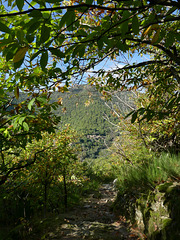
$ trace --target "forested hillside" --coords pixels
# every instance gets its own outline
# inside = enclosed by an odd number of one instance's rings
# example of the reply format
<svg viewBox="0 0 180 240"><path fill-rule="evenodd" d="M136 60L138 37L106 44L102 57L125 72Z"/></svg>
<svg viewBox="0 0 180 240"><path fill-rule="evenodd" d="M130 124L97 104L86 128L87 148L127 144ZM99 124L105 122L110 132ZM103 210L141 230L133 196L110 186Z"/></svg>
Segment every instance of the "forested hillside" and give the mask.
<svg viewBox="0 0 180 240"><path fill-rule="evenodd" d="M105 148L110 145L112 140L114 137L114 131L112 131L112 126L105 118L105 116L109 118L109 120L115 123L118 122L117 116L114 116L110 109L105 105L106 100L94 87L87 85L79 85L81 86L76 86L70 89L66 93L56 92L51 95L51 102L61 101L62 106L59 107L55 112L56 114L61 116L61 125L70 124L72 128L76 130L80 136L80 141L82 149L82 158L96 158L101 150ZM118 94L120 94L122 99L128 99L131 94L128 92L122 92ZM120 104L121 111L126 111L124 104ZM112 99L108 101L110 102L116 101Z"/></svg>
<svg viewBox="0 0 180 240"><path fill-rule="evenodd" d="M114 132L113 126L110 122L114 123L114 124L119 122L118 117L114 113L106 104L107 103L111 105L117 106L116 101L118 100L112 96L108 100L101 94L97 91L95 87L87 85L77 85L64 92L53 92L50 98L50 102L54 103L58 102L59 104L58 109L54 110L54 114L61 117L61 122L60 120L59 126L63 126L66 124L70 125L77 132L80 137L80 145L82 149L81 154L81 158L97 158L101 150L106 148L111 145L113 138L119 134ZM124 102L128 102L132 104L131 92L123 91L125 92L118 92L119 95ZM11 110L16 103L23 101L27 98L27 94L21 92L18 100L14 99L11 106L7 109ZM119 102L118 105L118 111L125 114L129 110L123 103Z"/></svg>

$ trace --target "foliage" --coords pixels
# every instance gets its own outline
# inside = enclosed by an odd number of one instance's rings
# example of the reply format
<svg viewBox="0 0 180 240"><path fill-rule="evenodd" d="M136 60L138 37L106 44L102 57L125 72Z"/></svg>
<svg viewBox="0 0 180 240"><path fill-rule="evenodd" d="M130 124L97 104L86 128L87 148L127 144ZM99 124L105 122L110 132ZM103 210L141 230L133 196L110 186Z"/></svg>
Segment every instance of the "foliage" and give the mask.
<svg viewBox="0 0 180 240"><path fill-rule="evenodd" d="M176 112L177 108L173 107L173 103L172 105L172 112L167 116L162 119L155 118L150 120L147 124L143 123L142 126L142 134L143 134L148 146L155 151L165 151L173 153L179 153L180 149L180 143L179 120L180 116L178 110L175 115L173 112L175 110ZM138 106L142 105L146 107L149 103L150 100L148 100L147 94L141 94L141 96L138 100ZM154 108L158 109L162 108L162 104L158 105L160 106L154 106ZM165 101L162 96L162 102ZM155 102L151 99L151 103ZM166 98L166 96L163 97Z"/></svg>
<svg viewBox="0 0 180 240"><path fill-rule="evenodd" d="M41 140L37 141L35 140L27 145L25 150L22 150L20 156L13 156L13 162L18 163L21 157L21 161L25 161L37 152L40 152L33 165L29 165L24 168L15 170L10 176L7 183L1 188L1 192L3 199L3 205L5 210L7 208L9 213L13 215L12 220L17 221L18 218L22 217L26 219L36 215L41 215L43 209L45 216L48 211L54 212L52 211L60 212L69 202L69 197L74 195L68 190L72 188L76 189L75 186L81 184L81 179L83 183L83 177L81 176L82 168L77 158L77 147L75 144L77 140L76 134L68 126L55 134L44 133ZM7 204L13 201L14 202L11 207ZM75 174L75 179L71 178Z"/></svg>
<svg viewBox="0 0 180 240"><path fill-rule="evenodd" d="M165 181L179 181L180 176L179 171L180 173L179 156L175 155L171 155L166 153L163 153L158 157L153 154L151 158L147 159L147 161L142 164L142 163L134 165L131 165L127 163L121 166L119 170L118 185L119 190L121 193L128 192L132 192L135 194L139 194L148 191L149 189L153 189L156 185Z"/></svg>
<svg viewBox="0 0 180 240"><path fill-rule="evenodd" d="M5 159L14 154L18 156L20 152L20 148L25 148L27 143L32 141L35 137L37 140L41 138L41 134L43 131L54 132L56 128L56 126L60 119L52 113L51 109L53 108L56 109L58 105L57 102L49 105L49 100L47 97L47 92L41 92L34 94L23 95L24 97L20 99L19 94L20 88L15 84L16 80L14 79L5 80L5 74L2 70L1 77L0 88L1 90L0 98L0 176L0 184L4 183L12 172L25 166L32 164L36 160L33 158L27 162L21 162L14 164L10 161L5 163ZM10 64L6 64L3 62L1 62L1 68L8 68ZM11 157L8 159L12 159Z"/></svg>
<svg viewBox="0 0 180 240"><path fill-rule="evenodd" d="M69 124L79 133L80 137L80 142L82 150L81 153L81 159L90 158L96 158L98 155L101 149L103 149L107 146L103 143L106 142L107 145L111 145L111 141L114 136L111 134L111 130L110 125L105 119L105 114L110 120L118 121L118 118L114 118L111 113L110 109L106 108L105 104L105 100L100 97L102 97L95 88L87 85L81 85L71 88L67 93L60 93L56 92L51 95L51 102L56 101L57 97L62 99L62 107L60 107L54 112L61 117L61 124Z"/></svg>
<svg viewBox="0 0 180 240"><path fill-rule="evenodd" d="M86 85L79 85L71 88L64 92L64 93L56 91L51 94L50 99L50 104L56 104L57 101L61 101L61 104L57 108L53 110L53 114L60 117L62 119L58 125L59 126L66 124L70 124L72 128L76 130L80 136L79 140L82 148L81 155L81 159L88 158L96 158L100 152L100 150L105 148L110 145L113 138L115 137L116 133L112 131L112 127L110 122L114 122L115 124L119 121L119 117L114 115L113 111L109 108L106 107L106 104L110 104L110 101L106 101L102 95L98 93L95 87ZM126 99L127 103L132 104L132 100L130 100L131 93L126 91L117 93L122 99ZM23 93L19 93L19 100L13 100L12 104L18 103L26 99L27 95ZM118 107L122 114L126 115L125 114L127 110L123 103L120 103ZM111 104L115 105L115 103L117 100L113 95L111 99ZM105 120L108 118L109 121Z"/></svg>
<svg viewBox="0 0 180 240"><path fill-rule="evenodd" d="M178 1L115 1L107 2L102 0L70 1L55 0L51 1L27 1L3 0L0 9L0 41L1 63L0 99L1 119L0 131L1 153L2 163L5 149L8 153L13 143L24 146L35 136L40 139L41 131L46 130L52 132L59 119L52 115L51 108L62 104L60 100L52 106L47 103L52 91L58 89L61 93L66 90L73 80L81 81L85 76L88 71L90 83L98 87L106 97L106 90L110 88L131 89L145 89L150 100L148 105L132 111L133 122L137 119L141 120L145 119L149 120L153 118L163 119L167 116L175 117L179 111L179 13L180 6ZM150 54L152 58L135 64L124 60L126 53L139 55ZM7 107L11 104L12 98L19 98L20 91L27 92L29 96L26 101L14 105L12 111L7 111ZM108 70L102 66L104 59L111 59L116 61L116 67ZM2 164L1 183L3 183L16 166L6 170ZM10 92L12 97L7 97Z"/></svg>
<svg viewBox="0 0 180 240"><path fill-rule="evenodd" d="M120 161L117 160L119 159L112 159L112 158L109 151L105 149L101 151L99 156L97 158L93 159L85 159L85 163L83 163L87 165L87 175L91 178L89 179L94 179L99 182L102 183L113 181L117 176L117 173L119 168L118 164L119 166Z"/></svg>
<svg viewBox="0 0 180 240"><path fill-rule="evenodd" d="M178 88L179 80L179 66L180 62L179 57L179 12L180 6L178 1L121 1L114 1L108 2L101 0L94 1L92 0L64 1L60 0L46 1L24 1L4 0L4 5L1 5L1 44L0 44L2 55L5 59L13 64L11 71L7 71L8 74L7 79L16 79L12 87L16 93L19 88L27 88L27 91L34 91L34 87L44 87L48 89L55 87L61 87L60 83L65 82L67 87L69 84L69 80L73 78L80 79L87 70L94 69L96 65L106 59L115 59L119 63L123 63L124 67L118 67L112 70L100 69L97 72L98 76L90 80L92 84L97 84L101 89L112 88L139 88L145 86L148 90L149 94L156 97L156 107L162 101L161 97L169 93L170 95L163 104L163 109L156 111L152 108L151 104L146 108L141 108L132 114L140 115L148 120L155 116L162 118L170 113L172 104L178 108L179 96ZM139 63L130 64L128 61L124 65L123 53L143 55L141 54L150 54L153 58Z"/></svg>
<svg viewBox="0 0 180 240"><path fill-rule="evenodd" d="M21 147L26 149L28 142L33 142L33 138L40 139L43 131L54 132L59 119L52 112L52 108L56 109L58 105L62 105L61 98L54 104L49 103L50 94L57 89L60 93L66 91L73 81L81 81L88 77L90 84L94 85L108 98L108 89L142 90L147 93L148 103L131 111L132 118L131 122L146 120L153 121L151 138L155 138L152 143L166 142L166 136L178 144L171 133L171 129L176 132L179 113L179 72L180 58L179 17L180 5L179 1L160 0L156 1L138 0L123 1L85 0L70 1L54 0L17 0L1 0L0 11L0 39L1 67L0 84L0 142L1 160L0 167L1 171L0 184L8 183L8 177L14 182L17 174L20 180L23 170L30 169L32 164L43 156L49 158L48 144L46 149L37 150L32 157L21 159ZM150 55L146 61L142 59L138 62L126 60L127 55L132 56ZM29 95L25 101L20 101L19 93L24 91ZM106 60L110 61L115 60L112 69L103 66ZM15 105L11 105L14 98L19 100ZM41 169L48 169L45 161ZM45 188L47 179L45 174L43 183ZM62 173L64 181L64 191L66 184L65 177ZM35 165L31 175L35 170L40 175ZM168 123L164 131L164 122ZM48 181L53 181L52 174ZM161 131L166 132L161 137ZM157 122L158 128L155 123L160 120L164 121Z"/></svg>

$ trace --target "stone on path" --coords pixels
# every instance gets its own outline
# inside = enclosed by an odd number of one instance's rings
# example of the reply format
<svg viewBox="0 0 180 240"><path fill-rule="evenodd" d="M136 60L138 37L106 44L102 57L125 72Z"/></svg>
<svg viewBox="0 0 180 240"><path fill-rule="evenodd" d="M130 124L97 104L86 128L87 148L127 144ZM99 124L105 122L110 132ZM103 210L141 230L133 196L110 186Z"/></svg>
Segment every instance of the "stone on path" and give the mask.
<svg viewBox="0 0 180 240"><path fill-rule="evenodd" d="M48 238L46 239L53 240L80 240L84 239L93 240L120 240L131 239L128 231L126 227L110 210L110 207L116 197L116 193L114 189L113 184L103 184L99 190L99 194L92 194L85 200L84 205L80 207L77 206L75 210L65 214L64 219L65 223L57 227L56 231L48 234Z"/></svg>

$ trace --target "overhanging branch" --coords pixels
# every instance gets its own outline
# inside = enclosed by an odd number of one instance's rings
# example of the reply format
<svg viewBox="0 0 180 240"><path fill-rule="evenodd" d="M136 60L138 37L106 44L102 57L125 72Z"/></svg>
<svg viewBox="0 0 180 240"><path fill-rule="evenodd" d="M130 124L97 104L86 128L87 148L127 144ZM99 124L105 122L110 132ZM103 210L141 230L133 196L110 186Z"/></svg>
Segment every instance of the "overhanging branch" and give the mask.
<svg viewBox="0 0 180 240"><path fill-rule="evenodd" d="M19 170L23 168L25 168L33 164L34 163L35 163L37 157L37 153L38 154L45 151L46 150L50 148L49 146L48 148L46 148L35 153L34 158L29 160L28 161L27 163L23 165L24 164L20 165L22 164L18 165L20 164L14 166L11 168L9 170L6 174L1 176L0 185L4 184L6 181L9 175L13 172L17 170Z"/></svg>

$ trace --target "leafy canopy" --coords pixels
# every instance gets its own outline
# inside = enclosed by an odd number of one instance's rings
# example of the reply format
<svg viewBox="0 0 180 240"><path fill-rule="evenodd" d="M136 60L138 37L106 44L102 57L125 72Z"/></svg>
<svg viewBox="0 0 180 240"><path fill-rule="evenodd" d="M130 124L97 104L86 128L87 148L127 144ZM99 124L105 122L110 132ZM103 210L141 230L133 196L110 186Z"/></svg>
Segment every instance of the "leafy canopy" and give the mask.
<svg viewBox="0 0 180 240"><path fill-rule="evenodd" d="M13 81L12 87L16 96L19 89L31 92L44 88L49 90L56 87L64 81L68 87L70 79L81 79L87 70L92 70L101 62L105 59L116 59L117 63L117 67L112 70L99 69L93 72L97 74L95 78L90 78L91 83L100 87L100 90L110 88L140 88L144 87L153 95L157 98L156 102L158 106L162 96L167 93L168 96L165 103L163 103L162 110L157 112L151 108L151 104L146 108L139 109L138 114L143 115L143 117L149 119L158 114L162 117L171 111L172 105L177 107L179 99L179 66L180 62L179 51L179 23L180 17L179 15L180 5L179 1L145 1L110 1L99 0L95 1L91 0L73 0L69 1L55 0L44 0L28 1L22 0L16 1L12 0L4 1L0 8L0 50L5 61L12 64L11 70L7 70L6 78ZM142 62L131 64L122 57L124 53L143 55L144 54L150 54L152 58ZM118 63L123 63L124 67L118 67ZM1 88L2 93L5 91Z"/></svg>
<svg viewBox="0 0 180 240"><path fill-rule="evenodd" d="M148 1L144 0L130 1L113 1L109 2L102 0L76 0L67 1L55 0L3 0L0 9L0 50L1 54L0 93L0 120L1 152L8 148L15 143L24 147L33 135L40 139L41 131L47 130L52 132L59 119L51 113L51 109L56 108L59 102L51 106L48 102L52 91L57 90L64 92L72 80L80 81L86 72L95 73L89 77L89 82L99 88L105 96L108 89L145 89L150 100L148 105L132 112L132 121L145 119L149 120L154 117L163 118L169 115L176 115L179 111L179 67L180 63L179 46L180 37L179 30L180 18L179 14L180 6L179 1ZM139 55L149 54L150 58L137 64L125 59L126 53ZM94 68L106 59L113 60L117 63L114 69ZM19 96L20 91L29 93L26 101L20 101ZM16 103L12 102L16 98Z"/></svg>

